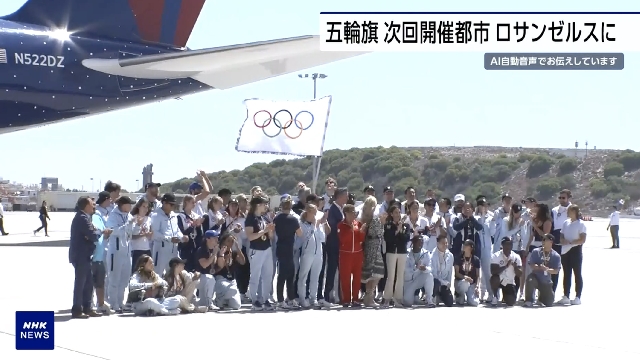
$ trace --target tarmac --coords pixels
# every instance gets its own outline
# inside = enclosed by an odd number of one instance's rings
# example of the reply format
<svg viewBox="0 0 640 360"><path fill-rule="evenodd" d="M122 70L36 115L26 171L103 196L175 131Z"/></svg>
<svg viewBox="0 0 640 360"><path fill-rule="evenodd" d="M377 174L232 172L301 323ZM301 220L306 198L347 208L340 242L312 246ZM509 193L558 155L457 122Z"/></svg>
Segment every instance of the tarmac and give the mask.
<svg viewBox="0 0 640 360"><path fill-rule="evenodd" d="M524 308L452 307L375 310L371 309L351 310L347 309L254 313L249 310L182 315L171 317L135 317L129 314L82 320L70 320L74 268L68 263L68 239L72 213L51 213L49 239L42 232L34 237L32 232L39 224L37 213L5 212L4 224L9 236L0 237L0 265L4 273L0 295L0 359L37 359L48 352L15 350L15 311L56 311L55 333L56 355L66 360L85 359L181 358L207 356L204 352L211 352L211 357L301 357L308 360L342 355L387 358L400 355L420 358L464 352L462 356L482 359L501 358L503 354L510 358L581 358L640 359L635 330L640 318L634 302L640 298L640 286L629 286L637 272L634 262L640 257L640 220L622 219L620 229L621 249L609 249L611 242L606 226L607 219L596 219L588 223L588 236L585 244L583 274L585 285L581 306L555 306L551 308ZM624 323L631 327L624 331ZM324 343L331 344L329 351Z"/></svg>

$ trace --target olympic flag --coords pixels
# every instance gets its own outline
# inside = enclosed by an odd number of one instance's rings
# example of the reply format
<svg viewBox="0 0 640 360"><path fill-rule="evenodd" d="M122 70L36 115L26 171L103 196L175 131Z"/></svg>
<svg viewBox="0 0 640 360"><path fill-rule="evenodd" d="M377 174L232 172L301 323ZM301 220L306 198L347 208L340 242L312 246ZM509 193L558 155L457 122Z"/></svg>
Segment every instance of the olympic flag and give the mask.
<svg viewBox="0 0 640 360"><path fill-rule="evenodd" d="M240 130L235 150L242 152L280 154L306 156L322 156L332 97L328 96L316 100L308 101L272 101L256 99L248 99L244 101L247 111L247 116Z"/></svg>

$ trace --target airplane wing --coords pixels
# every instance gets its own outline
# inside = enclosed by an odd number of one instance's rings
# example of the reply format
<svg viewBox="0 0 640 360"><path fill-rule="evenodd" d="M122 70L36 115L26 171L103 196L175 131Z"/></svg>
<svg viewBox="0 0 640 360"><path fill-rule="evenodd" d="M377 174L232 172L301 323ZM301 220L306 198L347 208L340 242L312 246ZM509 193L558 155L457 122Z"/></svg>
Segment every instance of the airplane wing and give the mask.
<svg viewBox="0 0 640 360"><path fill-rule="evenodd" d="M160 79L192 78L218 89L227 89L281 75L299 71L363 54L363 52L320 52L320 36L304 36L298 37L197 50L143 56L126 59L86 59L81 62L85 67L108 74L137 78Z"/></svg>

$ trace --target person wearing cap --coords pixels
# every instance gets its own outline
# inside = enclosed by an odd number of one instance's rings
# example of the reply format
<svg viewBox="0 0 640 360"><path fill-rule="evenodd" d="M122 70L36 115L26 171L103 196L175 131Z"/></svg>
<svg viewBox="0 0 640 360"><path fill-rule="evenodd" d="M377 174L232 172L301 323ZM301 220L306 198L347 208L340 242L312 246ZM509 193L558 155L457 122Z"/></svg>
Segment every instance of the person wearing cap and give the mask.
<svg viewBox="0 0 640 360"><path fill-rule="evenodd" d="M431 264L431 255L423 246L424 237L420 235L414 235L412 239L412 244L411 251L407 253L407 257L404 274L403 306L410 307L420 301L419 294L420 289L424 289L424 300L426 301L427 307L431 308L435 307L433 300L433 291L434 281Z"/></svg>
<svg viewBox="0 0 640 360"><path fill-rule="evenodd" d="M183 199L182 212L178 213L177 223L181 233L190 239L186 242L182 242L178 244L178 250L180 257L185 260L185 267L187 271L194 271L197 260L195 258L195 253L202 243L205 230L203 224L206 220L208 224L208 215L204 217L200 216L196 211L197 205L195 196L187 195Z"/></svg>
<svg viewBox="0 0 640 360"><path fill-rule="evenodd" d="M364 195L365 199L369 196L374 196L375 198L375 188L371 185L367 185L363 190ZM359 205L355 206L355 210L358 217L359 220L362 213L362 208L364 204L364 202Z"/></svg>
<svg viewBox="0 0 640 360"><path fill-rule="evenodd" d="M453 213L457 215L458 214L462 213L462 208L465 203L466 200L465 195L461 194L456 194L454 197L454 202Z"/></svg>
<svg viewBox="0 0 640 360"><path fill-rule="evenodd" d="M267 297L271 294L273 273L273 263L272 240L275 236L275 227L273 223L267 223L264 216L267 209L268 200L261 196L254 196L250 202L250 208L245 221L245 232L249 242L250 273L249 296L252 300L254 310L272 310L273 306Z"/></svg>
<svg viewBox="0 0 640 360"><path fill-rule="evenodd" d="M174 194L170 193L165 193L161 199L161 207L152 213L151 218L151 230L153 234L153 256L155 268L155 272L162 275L168 267L170 259L178 255L178 249L177 245L181 242L187 242L190 238L182 233L178 225L177 216L173 210L176 203L176 198Z"/></svg>
<svg viewBox="0 0 640 360"><path fill-rule="evenodd" d="M162 204L159 198L159 187L162 185L159 183L148 182L144 187L145 193L138 197L137 201L142 198L146 199L149 203L150 210L153 212L162 207Z"/></svg>
<svg viewBox="0 0 640 360"><path fill-rule="evenodd" d="M328 210L327 221L331 230L327 237L324 250L327 254L326 273L326 280L324 283L324 299L319 302L323 306L331 306L339 300L337 292L333 293L335 285L339 263L339 240L337 230L337 224L344 220L344 215L342 209L345 206L348 199L348 188L339 188L335 190L333 202ZM324 282L321 278L319 287ZM321 271L321 277L323 276Z"/></svg>
<svg viewBox="0 0 640 360"><path fill-rule="evenodd" d="M502 232L504 219L508 216L511 210L512 198L508 193L502 194L501 200L502 202L500 207L494 212L494 216L496 223L496 232L494 236L495 242L494 240L493 249L494 253L500 251L500 241L497 241L497 239L501 239L506 236L502 234Z"/></svg>
<svg viewBox="0 0 640 360"><path fill-rule="evenodd" d="M184 313L196 312L201 313L205 312L208 310L206 306L197 306L193 304L197 287L199 286L201 274L197 272L193 273L185 270L185 261L178 257L173 257L169 263L169 269L165 274L164 279L167 284L167 289L165 293L165 298L176 297L180 302L179 309Z"/></svg>
<svg viewBox="0 0 640 360"><path fill-rule="evenodd" d="M106 191L101 191L98 195L96 202L96 214L102 217L103 221L106 222L108 218L108 215L112 209L113 211L112 202L110 197L110 193Z"/></svg>
<svg viewBox="0 0 640 360"><path fill-rule="evenodd" d="M405 200L401 202L401 204L400 208L401 214L406 214L407 210L406 208L406 204L407 204L415 200L416 200L416 192L414 187L410 186L406 188L404 192Z"/></svg>
<svg viewBox="0 0 640 360"><path fill-rule="evenodd" d="M280 199L280 204L281 212L274 218L273 223L275 227L275 232L277 240L276 245L276 254L278 273L276 286L277 306L283 309L299 308L294 282L295 278L294 251L294 244L297 236L301 237L303 233L300 227L299 219L291 214L293 205L293 201L291 195L285 194ZM283 294L285 285L287 289L287 298L285 299Z"/></svg>
<svg viewBox="0 0 640 360"><path fill-rule="evenodd" d="M525 287L525 307L533 307L534 293L538 290L538 301L547 307L553 306L555 299L555 292L553 289L553 283L551 275L559 273L561 266L561 256L553 248L555 241L554 236L546 233L543 237L543 242L542 246L533 250L530 255L528 262L531 272L527 277Z"/></svg>
<svg viewBox="0 0 640 360"><path fill-rule="evenodd" d="M620 217L619 204L612 206L613 210L609 216L609 222L607 227L607 231L609 231L611 235L612 243L612 249L619 248L619 229Z"/></svg>
<svg viewBox="0 0 640 360"><path fill-rule="evenodd" d="M451 290L451 283L454 273L454 256L448 249L448 238L446 234L439 234L437 241L437 249L431 253L431 264L434 281L433 290L434 304L438 305L441 301L446 307L452 307L454 303L454 299ZM429 294L426 292L426 296L428 300Z"/></svg>
<svg viewBox="0 0 640 360"><path fill-rule="evenodd" d="M131 257L130 240L132 239L134 223L138 222L137 225L141 225L141 221L138 217L133 217L130 213L134 201L127 196L121 196L115 202L116 206L110 214L106 222L105 226L112 231L109 237L107 256L109 260L107 269L108 287L107 291L109 301L113 310L119 313L123 311L124 299L124 293L128 285L132 268Z"/></svg>
<svg viewBox="0 0 640 360"><path fill-rule="evenodd" d="M491 263L491 267L492 277L490 278L493 295L491 302L492 306L498 306L498 291L501 291L503 301L508 306L513 306L516 302L516 278L520 278L522 271L522 261L520 257L512 251L513 243L511 238L507 237L501 238L502 249L493 255Z"/></svg>
<svg viewBox="0 0 640 360"><path fill-rule="evenodd" d="M219 239L220 233L215 230L207 230L204 235L205 240L201 246L196 251L195 258L197 259L195 270L201 274L199 287L198 288L200 299L199 305L206 306L211 310L215 310L217 308L214 304L215 287L216 283L214 267L220 247L219 244Z"/></svg>
<svg viewBox="0 0 640 360"><path fill-rule="evenodd" d="M378 206L376 209L376 213L373 215L378 216L383 213L387 213L388 208L392 205L392 202L396 201L395 197L394 196L394 191L391 186L385 186L383 189L383 200Z"/></svg>
<svg viewBox="0 0 640 360"><path fill-rule="evenodd" d="M479 283L480 289L480 300L484 301L485 297L489 301L491 301L493 295L492 294L490 281L491 275L491 261L493 253L493 240L496 230L496 224L493 212L489 211L489 203L483 195L481 195L476 198L476 210L475 214L476 219L483 227L481 232L479 233L481 250L480 252L481 270L481 279Z"/></svg>
<svg viewBox="0 0 640 360"><path fill-rule="evenodd" d="M474 209L469 202L465 202L461 209L461 213L454 217L451 226L456 233L452 241L451 251L455 258L459 258L463 251L463 244L468 240L473 241L475 245L473 249L475 256L480 257L481 255L481 233L483 229L483 225L479 222L477 220L474 215Z"/></svg>
<svg viewBox="0 0 640 360"><path fill-rule="evenodd" d="M463 253L458 258L454 259L454 264L455 278L454 285L456 302L458 305L462 305L466 304L472 306L477 306L479 292L478 285L480 278L480 269L481 267L480 260L478 256L473 255L475 244L472 240L465 240L463 247Z"/></svg>
<svg viewBox="0 0 640 360"><path fill-rule="evenodd" d="M104 190L105 191L109 193L110 203L107 208L108 212L111 212L116 206L115 202L120 196L121 189L121 185L110 180L109 180L105 183Z"/></svg>
<svg viewBox="0 0 640 360"><path fill-rule="evenodd" d="M209 196L212 189L212 185L206 173L202 170L197 170L197 176L200 177L202 184L196 181L192 183L189 187L189 194L195 198L195 206L193 210L197 215L201 216L205 214L204 208L202 202Z"/></svg>

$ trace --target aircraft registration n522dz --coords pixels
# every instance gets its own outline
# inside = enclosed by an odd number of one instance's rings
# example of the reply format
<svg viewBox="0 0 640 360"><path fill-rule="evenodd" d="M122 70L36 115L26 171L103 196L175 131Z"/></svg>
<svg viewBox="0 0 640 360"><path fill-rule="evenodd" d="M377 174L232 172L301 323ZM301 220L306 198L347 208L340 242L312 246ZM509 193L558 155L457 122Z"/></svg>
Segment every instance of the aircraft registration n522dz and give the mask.
<svg viewBox="0 0 640 360"><path fill-rule="evenodd" d="M306 36L195 50L184 48L206 0L28 0L23 6L12 14L0 17L0 134L15 131L162 100L175 98L211 89L226 89L364 54L360 52L321 52L319 36Z"/></svg>

